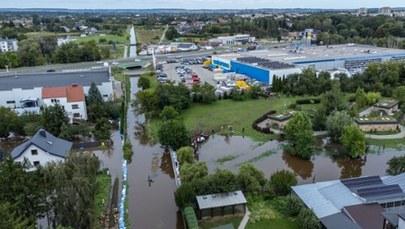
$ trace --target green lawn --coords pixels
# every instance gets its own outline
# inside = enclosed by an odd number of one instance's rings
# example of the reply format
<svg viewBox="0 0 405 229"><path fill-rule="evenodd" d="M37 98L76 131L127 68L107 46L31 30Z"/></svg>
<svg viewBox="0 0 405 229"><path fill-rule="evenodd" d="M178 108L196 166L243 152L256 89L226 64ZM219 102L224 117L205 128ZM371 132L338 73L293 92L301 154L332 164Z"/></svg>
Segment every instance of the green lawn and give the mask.
<svg viewBox="0 0 405 229"><path fill-rule="evenodd" d="M205 229L211 229L211 228L232 223L235 228L239 228L238 227L243 217L241 216L228 216L224 217L219 217L209 220L204 220L199 222L199 224L200 228Z"/></svg>
<svg viewBox="0 0 405 229"><path fill-rule="evenodd" d="M245 228L248 229L299 229L299 227L298 223L289 219L285 218L274 218L276 219L271 219L265 220L258 222L253 223L249 222Z"/></svg>
<svg viewBox="0 0 405 229"><path fill-rule="evenodd" d="M231 125L234 135L242 135L242 129L245 128L244 136L248 136L257 141L267 141L276 137L275 135L270 135L261 133L253 129L252 126L253 121L269 111L274 110L278 112L286 110L288 106L293 103L298 99L303 97L289 97L283 96L279 98L275 97L266 100L264 99L253 100L249 99L245 101L234 101L230 99L217 101L212 104L192 104L191 107L182 112L186 127L191 133L200 132L205 132L209 133L213 130L218 133L221 133L221 129L223 128L222 134L229 134L229 129L227 128ZM157 133L161 122L158 118L152 118L148 126L151 139L153 142L157 142L158 137ZM309 104L311 105L300 105L304 111L314 108L319 105Z"/></svg>
<svg viewBox="0 0 405 229"><path fill-rule="evenodd" d="M383 147L396 149L400 150L405 149L405 139L390 139L384 140L370 139L366 139L367 143L371 145L379 146L383 146Z"/></svg>
<svg viewBox="0 0 405 229"><path fill-rule="evenodd" d="M111 177L104 172L99 174L98 174L96 179L98 184L97 191L95 198L95 204L94 206L95 210L95 214L98 219L103 217L104 216L104 212L108 204L111 186Z"/></svg>
<svg viewBox="0 0 405 229"><path fill-rule="evenodd" d="M153 29L147 29L143 27L136 27L135 29L136 33L137 43L143 44L158 43L164 31L164 28L162 27L157 28Z"/></svg>

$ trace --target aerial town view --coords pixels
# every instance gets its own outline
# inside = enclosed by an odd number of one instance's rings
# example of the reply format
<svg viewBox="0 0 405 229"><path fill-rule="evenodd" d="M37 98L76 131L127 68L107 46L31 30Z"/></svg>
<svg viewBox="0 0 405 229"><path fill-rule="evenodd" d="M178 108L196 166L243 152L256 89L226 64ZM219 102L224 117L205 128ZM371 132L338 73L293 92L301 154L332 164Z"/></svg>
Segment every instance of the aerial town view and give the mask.
<svg viewBox="0 0 405 229"><path fill-rule="evenodd" d="M0 9L0 229L405 229L405 1L393 0L377 1L283 0L114 0L19 0L2 2Z"/></svg>

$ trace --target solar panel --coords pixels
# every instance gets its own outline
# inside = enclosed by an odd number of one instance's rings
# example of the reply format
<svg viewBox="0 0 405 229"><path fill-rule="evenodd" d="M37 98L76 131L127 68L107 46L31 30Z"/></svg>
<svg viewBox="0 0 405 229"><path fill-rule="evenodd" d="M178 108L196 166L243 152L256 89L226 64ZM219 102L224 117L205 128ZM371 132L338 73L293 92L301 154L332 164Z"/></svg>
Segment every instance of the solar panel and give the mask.
<svg viewBox="0 0 405 229"><path fill-rule="evenodd" d="M280 69L291 68L295 66L287 63L285 63L276 61L272 61L272 60L255 57L240 57L242 58L237 58L237 60L243 62L251 64L255 63L256 64L260 66L265 67L271 69Z"/></svg>
<svg viewBox="0 0 405 229"><path fill-rule="evenodd" d="M376 187L372 187L368 188L358 189L357 192L360 196L366 198L373 197L390 195L394 194L398 194L403 193L403 191L398 184L394 184L396 185L387 185Z"/></svg>
<svg viewBox="0 0 405 229"><path fill-rule="evenodd" d="M362 177L358 178L346 179L341 180L341 181L344 185L350 189L353 188L372 185L382 184L381 178L378 176L369 176L367 177Z"/></svg>

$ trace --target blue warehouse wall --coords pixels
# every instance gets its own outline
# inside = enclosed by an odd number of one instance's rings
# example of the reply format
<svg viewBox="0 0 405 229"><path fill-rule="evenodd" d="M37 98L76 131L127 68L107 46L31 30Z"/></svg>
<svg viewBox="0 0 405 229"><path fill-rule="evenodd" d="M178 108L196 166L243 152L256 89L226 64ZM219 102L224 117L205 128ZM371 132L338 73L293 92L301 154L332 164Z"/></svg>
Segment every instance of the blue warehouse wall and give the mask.
<svg viewBox="0 0 405 229"><path fill-rule="evenodd" d="M217 66L219 66L228 70L229 70L230 67L228 63L223 62L217 59L213 59L213 62L212 63Z"/></svg>
<svg viewBox="0 0 405 229"><path fill-rule="evenodd" d="M231 70L237 73L244 74L258 81L268 84L270 84L270 70L264 69L254 66L252 66L245 64L237 62L231 61Z"/></svg>

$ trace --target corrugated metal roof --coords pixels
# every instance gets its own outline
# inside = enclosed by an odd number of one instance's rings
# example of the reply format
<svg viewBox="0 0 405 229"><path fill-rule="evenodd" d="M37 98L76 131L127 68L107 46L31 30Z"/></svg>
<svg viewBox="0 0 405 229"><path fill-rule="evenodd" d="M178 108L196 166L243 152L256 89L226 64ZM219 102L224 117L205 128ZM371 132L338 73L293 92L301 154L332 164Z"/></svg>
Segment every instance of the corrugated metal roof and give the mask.
<svg viewBox="0 0 405 229"><path fill-rule="evenodd" d="M390 176L382 177L383 183L388 185L397 184L401 187L402 190L405 190L405 173L400 174L395 176Z"/></svg>
<svg viewBox="0 0 405 229"><path fill-rule="evenodd" d="M196 196L199 208L199 209L203 210L204 209L208 209L235 205L246 204L247 202L242 192L240 191L236 191L232 192L226 193L221 193L206 195L200 196Z"/></svg>
<svg viewBox="0 0 405 229"><path fill-rule="evenodd" d="M345 185L340 182L337 182L337 183L330 186L326 187L320 189L321 194L327 199L338 209L342 209L344 206L348 206L355 205L363 203L363 202L359 197L354 195Z"/></svg>

